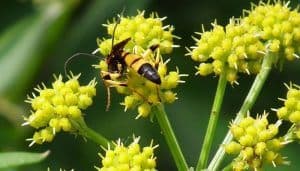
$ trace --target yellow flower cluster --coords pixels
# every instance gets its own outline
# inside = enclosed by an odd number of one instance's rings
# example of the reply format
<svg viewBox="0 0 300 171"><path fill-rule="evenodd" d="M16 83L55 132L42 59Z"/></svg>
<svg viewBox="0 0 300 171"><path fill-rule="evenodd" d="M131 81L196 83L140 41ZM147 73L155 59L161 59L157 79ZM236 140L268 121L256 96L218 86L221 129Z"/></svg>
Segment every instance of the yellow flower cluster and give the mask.
<svg viewBox="0 0 300 171"><path fill-rule="evenodd" d="M286 85L286 86L288 89L287 96L286 94L286 99L279 99L284 101L284 106L278 109L274 109L277 113L278 118L289 121L295 124L299 125L300 123L300 86L299 86L295 84L291 84L290 86ZM300 130L298 129L297 128L295 133L296 137L300 139Z"/></svg>
<svg viewBox="0 0 300 171"><path fill-rule="evenodd" d="M205 76L212 73L219 75L225 72L227 75L227 80L232 83L236 83L238 73L257 74L260 70L263 57L266 53L272 55L274 63L279 62L284 60L284 56L287 60L292 60L300 57L297 55L300 51L300 14L295 10L290 10L287 6L289 4L283 4L279 1L274 4L265 4L261 2L258 6L253 6L252 10L247 12L248 15L238 19L232 18L226 27L221 26L214 23L211 31L200 33L201 37L200 39L196 39L196 46L191 47L188 54L192 57L193 60L200 62L200 64L197 68L197 74Z"/></svg>
<svg viewBox="0 0 300 171"><path fill-rule="evenodd" d="M161 54L170 53L175 45L173 45L173 39L174 35L172 35L173 27L163 25L162 20L165 18L160 18L156 15L152 14L147 18L144 17L144 12L140 12L134 17L121 17L118 25L114 22L106 25L108 34L113 36L115 42L119 42L131 37L131 39L125 46L124 51L141 56L145 62L151 65L156 70L161 80L161 84L156 84L148 80L148 79L137 73L137 69L129 66L125 69L125 73L117 73L122 75L114 78L113 73L111 73L111 80L117 83L125 84L127 86L109 85L106 86L115 87L119 93L126 95L123 102L121 104L125 106L124 110L137 108L138 114L136 118L143 117L148 117L151 112L151 106L161 102L172 103L177 99L177 94L171 90L176 88L178 84L184 82L179 78L187 75L179 74L178 68L176 71L168 71L167 64L170 60L163 61ZM110 55L112 39L98 40L99 50L104 56ZM106 60L102 60L95 68L100 68L101 72L111 72L108 70L109 64ZM148 48L154 45L159 45L155 52L150 51ZM113 35L112 34L115 27L115 34Z"/></svg>
<svg viewBox="0 0 300 171"><path fill-rule="evenodd" d="M288 164L280 154L279 151L288 142L284 142L283 138L274 138L278 133L278 128L281 123L280 119L276 124L269 124L267 118L267 114L264 113L262 116L259 116L255 119L249 116L241 120L240 124L233 124L230 126L230 130L234 138L234 140L229 143L224 145L225 152L232 155L238 155L233 162L233 169L238 171L245 170L251 168L254 170L259 170L266 163L271 163L274 167L277 165Z"/></svg>
<svg viewBox="0 0 300 171"><path fill-rule="evenodd" d="M175 37L172 33L174 29L173 27L168 25L164 27L162 21L167 17L159 18L157 14L153 13L147 18L144 17L144 11L137 13L137 15L132 17L128 17L120 16L120 21L116 28L116 21L104 25L107 29L108 34L114 38L115 43L119 42L128 38L132 39L125 47L125 51L133 53L141 53L143 50L148 48L153 45L159 45L159 47L161 54L167 54L172 52L173 47L176 47L176 45L173 45L173 38ZM112 38L108 39L97 39L99 49L102 55L107 56L111 52Z"/></svg>
<svg viewBox="0 0 300 171"><path fill-rule="evenodd" d="M261 2L258 6L253 6L252 10L250 11L248 16L244 18L242 24L249 25L249 26L253 25L259 29L258 35L262 40L266 42L266 46L267 50L272 52L277 53L279 59L279 55L281 56L283 55L278 53L283 53L286 59L293 60L300 57L296 54L299 54L300 50L299 46L300 40L300 14L298 11L298 9L292 10L288 7L289 2L285 4L279 1L274 4L265 4Z"/></svg>
<svg viewBox="0 0 300 171"><path fill-rule="evenodd" d="M37 144L41 144L45 142L51 142L56 134L62 130L67 132L71 132L75 131L71 124L70 119L77 120L82 119L82 109L85 109L92 104L92 97L96 95L96 91L95 87L96 83L93 79L89 84L84 86L80 86L78 79L80 75L75 76L73 75L70 76L68 81L63 82L63 77L59 75L52 84L52 88L47 88L43 83L41 88L39 85L35 90L38 92L38 95L32 93L32 97L28 97L28 101L27 99L26 102L30 103L32 108L32 112L29 117L25 117L26 122L22 125L29 125L34 128L39 130L34 133L33 138L27 139L33 142L29 145Z"/></svg>
<svg viewBox="0 0 300 171"><path fill-rule="evenodd" d="M158 147L158 145L154 146L153 147L152 141L150 145L150 146L143 147L142 150L139 144L139 136L138 138L134 138L133 142L127 147L119 140L118 140L116 145L113 150L109 148L104 151L106 152L105 156L100 155L102 159L102 168L97 168L98 171L121 171L119 170L126 171L155 171L156 163L156 159L154 156L154 149Z"/></svg>
<svg viewBox="0 0 300 171"><path fill-rule="evenodd" d="M192 59L196 61L201 62L197 69L198 69L197 73L204 76L213 73L219 75L224 72L227 72L227 80L233 84L237 79L237 73L241 72L249 74L252 73L258 73L260 69L260 65L262 58L262 54L257 52L264 50L264 45L260 42L259 37L255 36L257 31L255 28L245 25L240 24L238 20L234 19L231 19L229 24L225 27L215 24L213 24L213 30L202 33L200 41L196 39L197 43L197 47L192 47L193 49L189 54L191 55ZM213 62L207 62L210 58L213 59Z"/></svg>
<svg viewBox="0 0 300 171"><path fill-rule="evenodd" d="M289 85L291 86L287 86L288 88L286 99L280 99L284 101L284 106L277 110L276 109L278 118L282 119L287 120L293 123L300 123L300 86L293 84Z"/></svg>

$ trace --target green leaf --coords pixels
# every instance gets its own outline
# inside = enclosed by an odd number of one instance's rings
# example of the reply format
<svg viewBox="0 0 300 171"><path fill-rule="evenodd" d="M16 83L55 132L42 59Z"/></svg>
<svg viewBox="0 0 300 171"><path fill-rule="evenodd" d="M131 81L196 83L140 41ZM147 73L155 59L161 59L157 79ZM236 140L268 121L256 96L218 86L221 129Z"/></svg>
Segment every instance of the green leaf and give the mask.
<svg viewBox="0 0 300 171"><path fill-rule="evenodd" d="M46 51L50 49L61 34L63 29L70 17L71 13L78 3L77 0L68 0L64 1L50 1L46 5L42 5L32 14L23 18L14 25L8 28L0 37L1 48L0 49L0 71L1 75L0 84L0 95L4 95L7 97L14 98L21 94L26 86L32 78L42 60Z"/></svg>
<svg viewBox="0 0 300 171"><path fill-rule="evenodd" d="M43 160L49 155L50 151L47 151L43 153L38 153L20 152L10 152L0 153L0 169L9 168L9 167L13 167L30 164L37 163Z"/></svg>
<svg viewBox="0 0 300 171"><path fill-rule="evenodd" d="M106 29L100 25L105 23L109 20L112 20L112 18L116 18L118 14L122 12L122 9L126 9L124 10L125 15L136 14L137 9L144 9L150 1L144 0L138 0L140 1L132 0L125 1L113 0L108 1L102 0L97 1L92 1L87 7L83 15L78 17L76 21L69 30L68 34L60 46L64 46L64 51L58 50L56 55L63 56L69 56L82 49L88 47L87 42L93 42L95 49L97 45L96 43L96 39L99 35L106 36Z"/></svg>

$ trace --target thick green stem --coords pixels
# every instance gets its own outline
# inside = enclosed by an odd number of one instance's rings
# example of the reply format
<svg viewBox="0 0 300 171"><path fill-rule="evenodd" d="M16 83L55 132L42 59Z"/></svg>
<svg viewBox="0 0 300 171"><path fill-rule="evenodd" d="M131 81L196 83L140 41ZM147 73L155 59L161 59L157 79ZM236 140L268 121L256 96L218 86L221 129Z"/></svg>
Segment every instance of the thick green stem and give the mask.
<svg viewBox="0 0 300 171"><path fill-rule="evenodd" d="M110 146L114 146L113 143L112 143L103 136L92 129L88 127L84 121L85 120L71 120L72 125L75 129L79 131L79 134L86 138L91 140L95 142L97 144L101 146L106 147L110 144Z"/></svg>
<svg viewBox="0 0 300 171"><path fill-rule="evenodd" d="M163 104L158 104L153 107L153 111L162 131L162 133L164 136L174 159L177 167L179 171L186 171L188 170L188 166L186 162L182 152L176 138L171 126L164 108Z"/></svg>
<svg viewBox="0 0 300 171"><path fill-rule="evenodd" d="M217 89L215 96L214 102L212 108L208 125L205 136L200 155L197 165L196 170L199 171L205 168L206 168L210 151L212 144L212 143L216 129L217 123L218 123L219 115L221 107L223 100L224 95L227 83L226 76L226 72L224 72L220 75L219 79Z"/></svg>
<svg viewBox="0 0 300 171"><path fill-rule="evenodd" d="M275 59L274 56L270 55L271 54L266 54L264 57L262 66L261 70L257 76L256 77L249 92L248 93L247 97L246 97L242 106L233 122L235 124L239 123L246 115L249 110L251 109L260 93L263 86L269 74L272 67L273 61ZM222 161L225 156L225 152L223 147L221 145L209 165L208 170L213 171L217 170ZM233 139L232 134L228 131L222 143L223 144L227 144Z"/></svg>
<svg viewBox="0 0 300 171"><path fill-rule="evenodd" d="M222 169L222 171L232 171L233 170L232 165L232 163L229 164Z"/></svg>

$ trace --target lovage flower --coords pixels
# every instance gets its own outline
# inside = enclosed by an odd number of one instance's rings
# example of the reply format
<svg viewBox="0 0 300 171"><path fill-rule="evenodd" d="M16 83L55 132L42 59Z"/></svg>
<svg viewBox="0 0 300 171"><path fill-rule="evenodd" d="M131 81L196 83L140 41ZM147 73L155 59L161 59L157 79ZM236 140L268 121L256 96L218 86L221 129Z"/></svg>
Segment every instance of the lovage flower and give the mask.
<svg viewBox="0 0 300 171"><path fill-rule="evenodd" d="M296 138L300 139L300 131L299 127L300 123L300 86L291 83L290 85L286 85L286 86L288 89L287 96L286 94L286 99L280 98L279 99L283 101L284 101L284 106L279 108L280 109L274 109L272 110L276 111L278 118L289 121L290 122L294 124L295 124L295 129L293 129L293 133L295 134Z"/></svg>
<svg viewBox="0 0 300 171"><path fill-rule="evenodd" d="M243 22L241 24L257 27L258 31L257 33L262 42L265 42L266 50L272 52L275 56L273 57L282 60L286 59L289 60L293 60L298 57L300 50L299 46L300 40L300 14L297 9L292 10L289 6L289 2L285 3L278 1L273 4L260 2L257 6L254 5L251 10L246 13L250 13L243 18Z"/></svg>
<svg viewBox="0 0 300 171"><path fill-rule="evenodd" d="M114 149L110 149L110 146L108 149L104 149L105 151L105 156L100 155L102 159L102 166L101 168L97 168L98 171L121 170L130 170L135 171L144 170L155 171L156 163L156 158L154 155L154 149L158 147L158 145L153 146L153 142L148 146L142 148L142 150L139 144L139 137L135 138L134 138L133 142L128 146L126 146L122 143L120 139L118 140Z"/></svg>
<svg viewBox="0 0 300 171"><path fill-rule="evenodd" d="M278 118L289 121L296 124L300 124L300 86L299 86L295 84L291 84L290 86L286 85L286 86L288 89L288 91L285 99L280 98L280 100L284 101L284 106L278 109L274 109L277 113Z"/></svg>
<svg viewBox="0 0 300 171"><path fill-rule="evenodd" d="M33 92L31 97L28 96L28 100L26 102L30 103L32 108L31 114L27 117L24 118L26 122L22 125L29 125L37 130L34 134L32 138L28 139L31 143L30 146L34 144L41 144L45 142L51 142L56 134L61 131L70 132L77 131L71 124L70 119L75 120L83 120L82 115L82 111L88 107L92 104L92 99L96 94L96 88L95 90L96 81L92 80L88 85L80 85L78 79L80 75L75 76L71 74L68 81L63 82L63 77L59 75L52 84L52 88L47 88L45 84L42 84L42 87L35 88L37 95Z"/></svg>
<svg viewBox="0 0 300 171"><path fill-rule="evenodd" d="M257 30L250 26L240 24L241 21L238 19L231 19L229 24L225 27L213 23L213 27L212 31L208 31L201 34L201 39L199 40L196 39L197 43L197 47L192 47L193 50L188 53L191 55L192 59L201 62L197 69L198 69L197 73L201 75L207 75L213 73L219 75L224 72L227 72L227 80L233 84L237 79L237 73L240 72L250 74L259 72L261 59L262 59L262 54L258 53L259 51L263 51L264 47L257 36L255 36ZM206 61L210 59L214 59L211 63Z"/></svg>
<svg viewBox="0 0 300 171"><path fill-rule="evenodd" d="M103 25L107 28L107 32L112 38L106 39L97 39L99 50L103 56L107 56L111 51L112 40L113 37L115 43L119 42L128 38L132 39L125 47L126 52L136 53L140 54L146 49L153 45L159 45L160 53L165 54L171 53L174 47L178 47L175 45L173 45L173 38L176 37L172 33L174 29L171 25L163 26L162 21L166 19L166 17L160 18L156 13L152 13L148 18L145 18L144 11L138 13L136 16L130 17L120 16L118 26L116 21L109 23Z"/></svg>
<svg viewBox="0 0 300 171"><path fill-rule="evenodd" d="M269 124L266 113L262 114L264 115L259 116L255 119L248 115L246 118L242 119L239 124L230 124L230 130L234 139L229 143L224 145L225 152L232 155L237 155L233 162L233 169L238 171L242 170L246 170L250 168L256 170L261 168L265 164L271 163L274 167L278 165L285 164L289 163L283 159L285 159L278 151L285 146L289 142L285 142L284 138L275 138L278 133L278 128L281 123L281 119L274 124Z"/></svg>
<svg viewBox="0 0 300 171"><path fill-rule="evenodd" d="M270 3L266 4L261 2L258 6L254 5L251 10L245 12L243 17L238 19L234 18L230 19L229 24L224 27L213 23L213 29L210 31L203 31L203 33L198 33L201 35L200 39L194 38L196 41L196 45L191 47L188 54L194 60L200 62L199 66L197 67L197 74L205 76L212 73L219 75L222 73L226 73L227 80L232 83L237 83L238 73L256 74L260 71L263 59L265 55L271 56L274 64L284 61L285 59L292 60L299 57L300 47L300 14L296 10L292 10L288 7L288 3L284 4L278 0L275 4Z"/></svg>
<svg viewBox="0 0 300 171"><path fill-rule="evenodd" d="M186 75L182 74L179 74L179 70L173 71L168 71L167 64L170 60L164 61L161 55L164 54L171 53L173 48L177 46L173 44L173 38L176 37L172 33L174 29L171 25L163 26L162 21L166 18L159 18L157 14L152 13L148 18L144 17L144 12L139 12L135 17L128 17L120 16L118 25L116 21L106 24L108 34L112 36L116 44L130 38L130 39L123 49L126 53L137 55L141 57L144 64L149 64L156 71L160 78L160 83L156 83L152 82L138 73L139 68L131 66L124 66L125 61L118 61L118 67L115 67L115 70L109 69L111 64L109 60L102 60L95 68L100 68L102 77L105 75L109 74L110 80L108 81L104 80L104 81L108 87L115 87L119 93L126 95L123 102L121 104L125 106L124 110L138 108L138 114L137 118L149 116L152 106L161 102L173 103L177 99L177 95L172 89L176 88L179 83L184 82L179 78ZM110 54L112 47L112 38L108 39L98 39L98 44L99 48L95 51L99 51L102 55L106 56ZM130 59L130 54L125 57ZM152 49L155 45L156 49Z"/></svg>

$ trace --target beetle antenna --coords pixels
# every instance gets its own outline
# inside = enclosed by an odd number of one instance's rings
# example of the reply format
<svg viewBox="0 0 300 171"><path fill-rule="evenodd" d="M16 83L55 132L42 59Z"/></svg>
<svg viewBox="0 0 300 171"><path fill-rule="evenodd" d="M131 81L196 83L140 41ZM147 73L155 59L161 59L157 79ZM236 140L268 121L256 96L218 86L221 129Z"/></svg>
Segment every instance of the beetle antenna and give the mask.
<svg viewBox="0 0 300 171"><path fill-rule="evenodd" d="M113 49L114 43L115 32L118 24L120 23L121 17L122 17L125 10L125 6L124 6L120 14L119 16L118 14L118 19L114 27L113 33L112 36L112 43L111 47L113 47L110 49Z"/></svg>
<svg viewBox="0 0 300 171"><path fill-rule="evenodd" d="M75 58L86 56L93 58L95 58L100 60L103 58L101 57L93 54L85 53L76 53L70 57L65 61L64 66L64 71L66 76L67 74L67 69L68 63L69 65L71 61ZM81 56L82 55L84 56Z"/></svg>

